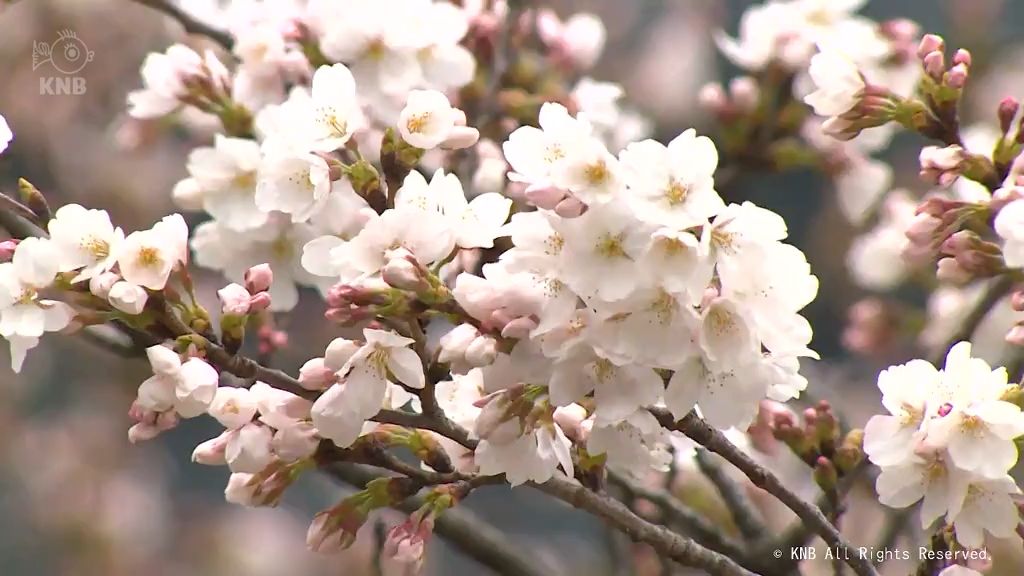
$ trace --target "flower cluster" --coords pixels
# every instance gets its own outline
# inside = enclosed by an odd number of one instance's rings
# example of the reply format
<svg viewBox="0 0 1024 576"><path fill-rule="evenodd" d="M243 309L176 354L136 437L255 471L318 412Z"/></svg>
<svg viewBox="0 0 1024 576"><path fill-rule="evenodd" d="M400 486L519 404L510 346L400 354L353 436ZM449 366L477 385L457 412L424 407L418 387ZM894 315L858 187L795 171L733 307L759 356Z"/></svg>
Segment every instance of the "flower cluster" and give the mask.
<svg viewBox="0 0 1024 576"><path fill-rule="evenodd" d="M120 228L114 228L106 211L88 209L72 204L60 208L48 224L49 238L29 238L17 244L9 262L0 265L0 335L11 344L13 368L19 371L27 351L36 346L42 333L64 330L76 316L76 309L64 302L44 298L42 292L68 290L81 295L77 298L83 323L89 322L95 314L120 313L135 316L142 312L152 292L163 291L173 271L182 269L188 262L188 228L180 215L167 216L150 229L132 233L126 237Z"/></svg>
<svg viewBox="0 0 1024 576"><path fill-rule="evenodd" d="M983 360L971 357L971 343L961 342L950 350L942 371L922 359L884 370L877 381L889 414L874 416L865 427L864 450L873 463L882 469L876 484L881 503L901 509L922 500L921 525L926 528L941 517L954 528L958 543L974 550L983 547L986 532L997 538L1013 535L1019 521L1014 497L1021 492L1008 472L1017 462L1018 450L1014 440L1024 434L1024 414L1015 402L1019 400L1019 387L1007 384L1006 368L993 369Z"/></svg>

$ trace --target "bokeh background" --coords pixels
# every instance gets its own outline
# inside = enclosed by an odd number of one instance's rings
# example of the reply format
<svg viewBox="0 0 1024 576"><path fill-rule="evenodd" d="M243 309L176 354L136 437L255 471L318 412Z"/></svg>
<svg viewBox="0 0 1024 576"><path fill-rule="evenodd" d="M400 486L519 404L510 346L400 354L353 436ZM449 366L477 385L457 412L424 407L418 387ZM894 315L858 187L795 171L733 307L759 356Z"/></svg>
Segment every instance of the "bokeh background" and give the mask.
<svg viewBox="0 0 1024 576"><path fill-rule="evenodd" d="M315 557L304 548L305 528L314 511L336 501L346 489L318 476L305 479L276 510L251 510L224 504L222 494L228 471L189 463L192 447L219 431L213 420L196 419L151 443L132 447L127 440L127 409L148 369L142 360L125 360L70 337L50 336L31 355L20 377L0 368L0 574L7 576L70 575L80 576L163 575L257 576L371 574L374 522L353 549L338 557ZM17 133L13 145L0 160L0 191L13 192L18 177L26 177L46 193L52 205L76 202L107 210L124 229L143 228L173 210L169 190L185 174L184 159L198 137L162 123L129 120L124 113L126 93L140 85L138 70L146 54L184 38L174 21L128 0L25 0L0 11L0 110ZM710 33L719 27L734 33L739 15L750 2L739 0L561 0L553 3L563 16L586 9L602 16L610 32L605 57L592 76L624 84L630 103L652 118L658 138L669 139L691 125L708 132L714 128L695 102L698 89L709 80L726 80L736 73L716 53ZM746 173L721 191L727 201L750 200L780 212L790 224L792 241L806 251L821 282L819 297L808 311L824 361L809 368L815 395L833 400L852 425L861 424L878 406L873 377L879 366L846 357L839 343L846 311L863 293L852 284L844 267L845 252L855 232L836 211L827 179L811 172L781 175ZM878 20L906 16L974 53L976 68L969 120L995 122L994 103L1004 96L1024 96L1024 2L1005 0L873 0L863 12ZM545 556L574 574L659 574L657 561L588 518L527 491L492 488L475 493L466 506L507 532L526 553ZM33 43L54 41L63 30L73 30L96 56L78 75L86 79L85 94L40 96L39 83L47 68L32 69ZM317 298L308 298L283 325L293 327L291 345L278 359L282 368L293 370L323 349L332 336ZM434 541L425 573L453 575L487 574L484 569ZM886 155L897 168L896 184L921 190L916 174L917 140L901 137ZM880 527L877 510L865 500L848 514L861 542ZM199 274L200 291L209 298L220 284L217 276ZM1010 560L997 567L997 574L1023 574L1024 568ZM907 574L907 565L890 564L885 574ZM0 365L8 364L3 346Z"/></svg>

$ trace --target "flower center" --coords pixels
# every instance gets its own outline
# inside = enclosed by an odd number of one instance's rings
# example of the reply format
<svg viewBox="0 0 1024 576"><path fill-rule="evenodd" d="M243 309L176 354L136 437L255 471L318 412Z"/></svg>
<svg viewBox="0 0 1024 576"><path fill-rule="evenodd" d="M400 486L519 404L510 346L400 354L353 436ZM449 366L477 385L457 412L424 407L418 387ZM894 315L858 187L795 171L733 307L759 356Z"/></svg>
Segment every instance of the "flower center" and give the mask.
<svg viewBox="0 0 1024 576"><path fill-rule="evenodd" d="M101 260L107 258L110 253L110 247L109 243L94 236L87 236L81 240L81 248L93 256L97 260Z"/></svg>
<svg viewBox="0 0 1024 576"><path fill-rule="evenodd" d="M975 437L980 437L986 432L986 424L978 417L973 415L963 416L960 428L963 434Z"/></svg>
<svg viewBox="0 0 1024 576"><path fill-rule="evenodd" d="M622 246L624 234L614 235L610 233L605 233L599 238L595 248L596 253L601 256L608 259L615 258L623 258L627 257L626 253Z"/></svg>
<svg viewBox="0 0 1024 576"><path fill-rule="evenodd" d="M338 117L335 113L327 111L329 112L322 112L321 121L330 131L333 134L337 136L343 136L347 134L348 126L347 121Z"/></svg>
<svg viewBox="0 0 1024 576"><path fill-rule="evenodd" d="M593 364L593 374L596 381L603 383L607 382L613 378L617 370L614 364L610 361L603 358L598 358Z"/></svg>
<svg viewBox="0 0 1024 576"><path fill-rule="evenodd" d="M649 308L650 312L654 313L660 323L664 325L670 323L674 315L677 303L675 298L671 294L661 289L656 299L652 302Z"/></svg>
<svg viewBox="0 0 1024 576"><path fill-rule="evenodd" d="M20 295L16 300L16 304L30 304L34 302L37 298L38 294L35 288L31 287L24 287Z"/></svg>
<svg viewBox="0 0 1024 576"><path fill-rule="evenodd" d="M280 236L271 243L270 250L275 258L279 260L289 260L293 253L293 246L286 236Z"/></svg>
<svg viewBox="0 0 1024 576"><path fill-rule="evenodd" d="M288 182L307 192L313 191L314 187L309 169L307 169L294 173L287 178Z"/></svg>
<svg viewBox="0 0 1024 576"><path fill-rule="evenodd" d="M425 112L424 113L414 114L407 120L406 125L407 130L411 133L419 133L423 132L431 117L431 113Z"/></svg>
<svg viewBox="0 0 1024 576"><path fill-rule="evenodd" d="M592 164L587 165L584 169L584 177L588 184L592 186L598 186L603 184L609 179L609 171L607 165L603 159Z"/></svg>
<svg viewBox="0 0 1024 576"><path fill-rule="evenodd" d="M372 369L383 377L387 375L387 364L389 356L388 351L382 348L377 348L372 352L370 353L367 359L367 362Z"/></svg>
<svg viewBox="0 0 1024 576"><path fill-rule="evenodd" d="M158 249L153 247L142 247L138 252L136 260L137 265L148 268L155 268L160 266L162 262L162 258Z"/></svg>
<svg viewBox="0 0 1024 576"><path fill-rule="evenodd" d="M552 144L554 145L547 146L545 152L544 157L545 163L552 164L565 157L564 150L558 144Z"/></svg>
<svg viewBox="0 0 1024 576"><path fill-rule="evenodd" d="M232 186L239 189L250 190L255 188L257 181L257 174L253 171L248 172L244 172L237 175L231 181Z"/></svg>
<svg viewBox="0 0 1024 576"><path fill-rule="evenodd" d="M564 239L559 233L553 233L546 238L544 242L544 253L549 256L554 256L561 253L565 243Z"/></svg>
<svg viewBox="0 0 1024 576"><path fill-rule="evenodd" d="M665 197L670 206L676 206L685 202L689 192L689 188L688 186L677 181L673 180L668 188L665 192Z"/></svg>

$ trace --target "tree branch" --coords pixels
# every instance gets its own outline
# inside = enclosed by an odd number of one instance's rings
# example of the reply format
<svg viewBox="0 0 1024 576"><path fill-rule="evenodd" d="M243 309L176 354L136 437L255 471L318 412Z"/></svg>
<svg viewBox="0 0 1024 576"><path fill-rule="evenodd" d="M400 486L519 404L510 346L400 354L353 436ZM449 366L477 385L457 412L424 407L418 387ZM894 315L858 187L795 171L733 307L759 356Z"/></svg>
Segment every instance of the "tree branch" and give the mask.
<svg viewBox="0 0 1024 576"><path fill-rule="evenodd" d="M622 503L606 495L593 492L581 484L562 476L556 476L542 484L531 484L536 488L600 518L636 540L646 543L660 553L685 566L704 570L714 576L757 576L728 557L705 547L664 527L647 521L638 516Z"/></svg>
<svg viewBox="0 0 1024 576"><path fill-rule="evenodd" d="M795 513L831 547L843 552L849 564L859 576L878 576L870 561L859 557L855 550L829 521L819 508L813 504L805 501L783 485L776 476L753 460L734 445L719 431L712 427L692 412L677 423L666 409L652 408L652 412L666 428L678 430L709 450L720 455L743 472L754 485L767 491L778 499Z"/></svg>
<svg viewBox="0 0 1024 576"><path fill-rule="evenodd" d="M688 530L696 541L709 548L733 558L741 558L745 554L740 544L723 533L700 514L684 504L667 491L649 488L624 475L609 471L608 476L609 480L632 496L646 500L657 506L667 516L662 523L669 527L672 523L680 525Z"/></svg>
<svg viewBox="0 0 1024 576"><path fill-rule="evenodd" d="M143 5L163 13L179 22L187 33L206 36L224 48L230 51L233 44L233 38L228 32L201 21L168 0L131 0L137 3Z"/></svg>
<svg viewBox="0 0 1024 576"><path fill-rule="evenodd" d="M543 564L537 556L521 550L515 550L510 547L507 536L463 507L456 507L448 510L437 518L434 531L465 554L503 576L553 576L561 573ZM321 469L332 478L363 489L369 481L384 476L370 467L352 464L337 464ZM423 497L415 496L404 501L397 508L406 513L412 513L424 504Z"/></svg>
<svg viewBox="0 0 1024 576"><path fill-rule="evenodd" d="M766 528L761 520L760 511L756 508L743 491L742 487L726 474L719 462L710 457L706 449L699 448L696 453L696 460L702 472L714 485L731 513L732 517L743 536L751 540L757 541L763 539L766 533Z"/></svg>

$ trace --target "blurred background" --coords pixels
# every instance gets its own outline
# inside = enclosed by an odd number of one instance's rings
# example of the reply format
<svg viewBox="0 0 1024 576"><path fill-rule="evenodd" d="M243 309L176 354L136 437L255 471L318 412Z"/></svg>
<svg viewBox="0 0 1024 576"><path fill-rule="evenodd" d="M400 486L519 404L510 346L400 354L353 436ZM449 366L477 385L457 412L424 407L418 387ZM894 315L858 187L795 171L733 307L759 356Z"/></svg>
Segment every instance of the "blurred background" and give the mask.
<svg viewBox="0 0 1024 576"><path fill-rule="evenodd" d="M220 431L212 420L196 419L150 443L132 447L127 440L127 409L149 368L142 360L124 360L71 337L52 336L32 353L20 377L0 368L0 573L9 576L66 575L205 575L228 576L370 574L373 534L340 557L319 557L305 551L305 529L314 512L336 501L345 489L321 477L307 477L278 510L245 509L222 502L228 470L190 464L191 448ZM175 209L170 201L171 186L185 175L184 160L196 137L157 122L130 121L125 114L125 95L140 84L138 70L146 54L183 37L175 22L128 0L25 0L0 13L0 107L17 137L0 162L0 189L11 193L22 176L43 190L53 206L73 202L108 210L116 223L128 230L145 227ZM553 3L562 16L589 10L601 16L609 30L609 43L593 77L624 84L629 102L651 118L658 139L667 140L692 125L706 132L714 129L695 103L701 85L736 75L716 52L710 33L720 27L734 35L739 16L750 2L739 0L561 0ZM879 366L846 358L839 343L848 307L864 295L848 278L844 263L847 246L857 232L837 213L827 179L809 172L784 175L745 174L720 191L727 201L752 200L782 214L790 225L792 242L804 249L822 283L818 298L806 312L815 330L815 346L825 360L807 369L816 397L830 398L854 426L878 410L873 377ZM1024 2L1004 0L873 0L863 12L876 20L905 16L946 37L949 46L970 48L982 77L975 80L969 120L995 123L995 103L1004 96L1024 97L1024 35ZM497 525L529 553L545 556L576 574L630 574L637 555L641 574L658 574L657 561L583 516L529 492L492 488L475 493L467 505L480 516ZM72 30L95 56L80 72L86 90L76 95L39 95L44 68L33 70L33 43L57 41L61 30ZM289 348L278 357L281 369L292 370L321 351L332 337L317 298L307 298L282 327L295 326ZM920 141L899 138L886 156L896 166L896 185L923 191L916 174ZM475 575L487 572L435 540L428 555L427 574ZM850 510L850 523L869 533L879 527L877 510ZM200 292L210 298L222 283L215 275L199 275ZM997 567L997 574L1022 574L1024 568L1010 560ZM907 574L907 565L886 565L884 574ZM1 346L0 365L7 365L6 346Z"/></svg>

